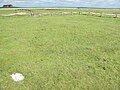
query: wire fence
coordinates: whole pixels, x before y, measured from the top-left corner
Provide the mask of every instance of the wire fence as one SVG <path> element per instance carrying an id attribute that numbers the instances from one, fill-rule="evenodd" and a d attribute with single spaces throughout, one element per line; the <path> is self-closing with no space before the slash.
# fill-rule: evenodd
<path id="1" fill-rule="evenodd" d="M 41 11 L 43 12 L 39 11 L 35 11 L 27 9 L 18 9 L 13 12 L 15 13 L 5 14 L 0 14 L 0 16 L 10 16 L 23 15 L 36 16 L 36 15 L 40 16 L 51 15 L 49 16 L 58 15 L 88 15 L 102 17 L 110 17 L 119 18 L 120 16 L 120 14 L 118 13 L 110 13 L 98 12 L 100 13 L 96 12 L 88 11 L 87 12 L 81 11 Z"/>

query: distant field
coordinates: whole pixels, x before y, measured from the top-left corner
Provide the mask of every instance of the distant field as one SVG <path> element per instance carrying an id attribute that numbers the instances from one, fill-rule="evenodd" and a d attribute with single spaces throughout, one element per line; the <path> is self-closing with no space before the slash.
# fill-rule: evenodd
<path id="1" fill-rule="evenodd" d="M 73 11 L 78 12 L 89 12 L 102 13 L 100 12 L 105 13 L 114 14 L 115 13 L 120 14 L 120 9 L 103 9 L 89 8 L 0 8 L 0 14 L 6 14 L 13 13 L 16 11 L 14 10 L 23 9 L 27 9 L 31 10 L 35 12 L 41 12 L 54 11 L 63 11 L 66 12 L 64 11 L 69 12 Z"/>
<path id="2" fill-rule="evenodd" d="M 81 15 L 56 15 L 52 16 L 45 16 L 41 17 L 37 16 L 36 17 L 32 16 L 18 16 L 4 17 L 0 17 L 0 90 L 120 90 L 120 18 L 104 18 Z M 25 80 L 20 82 L 15 82 L 11 79 L 10 74 L 14 72 L 20 72 L 25 76 Z M 4 10 L 0 10 L 0 12 L 5 12 Z"/>

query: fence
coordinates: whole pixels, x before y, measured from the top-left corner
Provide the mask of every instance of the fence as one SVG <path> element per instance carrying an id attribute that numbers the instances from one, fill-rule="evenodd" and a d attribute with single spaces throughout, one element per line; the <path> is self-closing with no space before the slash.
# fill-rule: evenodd
<path id="1" fill-rule="evenodd" d="M 106 16 L 111 17 L 117 18 L 120 17 L 120 14 L 115 13 L 111 14 L 113 13 L 105 13 L 99 12 L 101 13 L 93 12 L 82 12 L 84 11 L 79 12 L 75 12 L 71 11 L 73 12 L 68 11 L 70 12 L 56 11 L 45 11 L 43 12 L 39 11 L 35 11 L 27 9 L 16 9 L 14 13 L 9 14 L 5 15 L 4 14 L 0 16 L 9 16 L 22 15 L 27 15 L 34 16 L 39 15 L 40 16 L 49 15 L 53 16 L 54 15 L 78 15 L 76 14 L 81 15 L 88 15 L 102 17 Z"/>
<path id="2" fill-rule="evenodd" d="M 119 17 L 120 17 L 120 14 L 115 13 L 111 14 L 113 13 L 105 13 L 99 12 L 101 13 L 91 12 L 70 12 L 56 11 L 51 11 L 41 12 L 35 11 L 24 9 L 22 10 L 16 10 L 19 12 L 27 12 L 25 13 L 30 15 L 31 16 L 38 15 L 42 16 L 40 15 L 52 15 L 50 16 L 57 15 L 73 15 L 77 14 L 81 15 L 79 14 L 84 15 L 88 15 L 102 17 L 107 16 L 116 18 Z"/>

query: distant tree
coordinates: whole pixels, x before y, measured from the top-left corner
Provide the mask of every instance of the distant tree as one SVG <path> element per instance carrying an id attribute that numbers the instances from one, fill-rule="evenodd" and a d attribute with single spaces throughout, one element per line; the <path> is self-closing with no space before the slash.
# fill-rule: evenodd
<path id="1" fill-rule="evenodd" d="M 6 4 L 8 5 L 3 5 L 4 8 L 10 8 L 14 6 L 11 4 Z"/>

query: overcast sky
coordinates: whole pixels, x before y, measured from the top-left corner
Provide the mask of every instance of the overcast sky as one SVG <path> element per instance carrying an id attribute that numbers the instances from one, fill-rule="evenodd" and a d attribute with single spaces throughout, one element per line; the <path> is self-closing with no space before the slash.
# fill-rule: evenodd
<path id="1" fill-rule="evenodd" d="M 104 7 L 109 8 L 120 8 L 120 0 L 0 0 L 0 6 L 3 6 L 5 4 L 13 4 L 14 6 L 21 7 L 101 7 L 106 8 Z"/>

